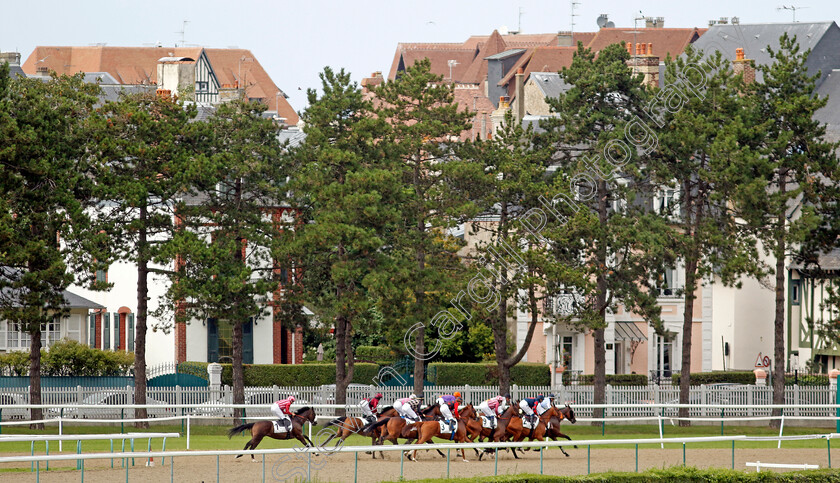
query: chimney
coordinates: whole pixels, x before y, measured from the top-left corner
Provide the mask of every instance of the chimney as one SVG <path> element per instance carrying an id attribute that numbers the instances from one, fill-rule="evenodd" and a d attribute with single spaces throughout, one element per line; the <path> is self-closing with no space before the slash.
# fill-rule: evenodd
<path id="1" fill-rule="evenodd" d="M 384 79 L 383 75 L 381 71 L 376 71 L 371 73 L 371 77 L 362 79 L 361 84 L 363 92 L 368 92 L 372 91 L 372 89 L 381 84 L 384 83 Z"/>
<path id="2" fill-rule="evenodd" d="M 653 54 L 653 43 L 636 43 L 636 55 L 631 57 L 627 62 L 628 67 L 632 69 L 633 73 L 637 75 L 641 74 L 644 76 L 642 84 L 654 88 L 659 86 L 659 57 Z M 631 50 L 628 46 L 628 51 Z"/>
<path id="3" fill-rule="evenodd" d="M 218 93 L 218 103 L 224 103 L 236 100 L 243 96 L 244 91 L 238 87 L 236 82 L 233 84 L 224 84 L 219 88 Z"/>
<path id="4" fill-rule="evenodd" d="M 525 113 L 524 79 L 524 70 L 520 67 L 517 71 L 515 78 L 516 100 L 517 104 L 516 119 L 520 123 L 524 117 Z"/>
<path id="5" fill-rule="evenodd" d="M 576 45 L 573 38 L 573 33 L 570 31 L 559 31 L 557 37 L 558 41 L 557 46 L 574 46 Z"/>
<path id="6" fill-rule="evenodd" d="M 633 45 L 632 42 L 628 42 L 624 45 L 626 46 L 627 53 L 632 56 L 633 54 L 632 49 Z"/>
<path id="7" fill-rule="evenodd" d="M 21 56 L 19 52 L 0 52 L 0 64 L 7 62 L 11 65 L 19 65 Z"/>
<path id="8" fill-rule="evenodd" d="M 158 61 L 157 70 L 157 83 L 159 88 L 171 91 L 174 96 L 178 96 L 186 90 L 195 88 L 195 68 L 196 64 L 194 60 L 187 58 L 164 57 Z"/>
<path id="9" fill-rule="evenodd" d="M 162 98 L 170 98 L 172 97 L 172 93 L 171 91 L 167 89 L 162 89 L 160 88 L 156 90 L 156 96 Z"/>
<path id="10" fill-rule="evenodd" d="M 645 28 L 664 28 L 664 17 L 645 17 Z"/>
<path id="11" fill-rule="evenodd" d="M 745 59 L 744 50 L 743 48 L 736 48 L 736 58 L 733 62 L 733 71 L 735 75 L 743 75 L 743 81 L 747 84 L 753 83 L 755 80 L 755 69 L 753 60 L 749 59 Z"/>

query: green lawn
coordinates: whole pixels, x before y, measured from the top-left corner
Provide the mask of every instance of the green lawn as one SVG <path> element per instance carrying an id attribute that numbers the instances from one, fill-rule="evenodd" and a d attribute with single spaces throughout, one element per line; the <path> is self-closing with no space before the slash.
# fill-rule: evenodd
<path id="1" fill-rule="evenodd" d="M 658 437 L 657 425 L 607 425 L 603 437 L 601 426 L 563 424 L 564 432 L 576 440 L 593 439 L 637 439 Z M 248 431 L 231 439 L 226 436 L 228 426 L 214 426 L 192 425 L 191 429 L 190 450 L 242 449 L 250 437 Z M 664 429 L 664 437 L 687 436 L 720 436 L 720 426 L 702 426 L 682 427 L 666 425 Z M 774 436 L 779 432 L 764 426 L 733 426 L 724 426 L 724 435 Z M 64 434 L 120 433 L 120 426 L 64 425 Z M 7 426 L 2 429 L 2 435 L 57 434 L 57 426 L 51 426 L 44 430 L 31 430 L 22 426 L 12 427 Z M 783 447 L 796 448 L 826 448 L 826 440 L 807 440 L 803 441 L 787 441 L 782 443 Z M 31 447 L 29 442 L 0 443 L 0 453 L 28 453 Z M 111 450 L 110 441 L 82 441 L 83 452 L 106 452 Z M 813 428 L 789 427 L 784 430 L 784 435 L 821 434 L 834 432 L 827 428 Z M 138 430 L 126 424 L 125 432 L 181 432 L 181 425 L 168 425 L 154 426 L 147 430 Z M 279 441 L 265 438 L 259 449 L 290 447 L 300 445 L 297 441 Z M 166 450 L 186 450 L 186 436 L 179 438 L 169 438 L 166 443 Z M 728 442 L 690 443 L 689 448 L 728 448 L 732 444 Z M 776 447 L 777 442 L 736 442 L 738 448 Z M 351 436 L 346 445 L 370 445 L 369 437 Z M 146 451 L 148 439 L 136 439 L 134 451 Z M 76 453 L 76 443 L 72 441 L 64 441 L 64 453 Z M 45 442 L 35 442 L 35 453 L 44 454 Z M 161 450 L 161 438 L 152 439 L 152 450 Z M 58 442 L 50 442 L 50 453 L 57 453 Z M 594 451 L 601 447 L 627 447 L 616 445 L 592 447 Z M 116 441 L 114 450 L 120 450 L 121 441 Z M 658 445 L 641 445 L 640 447 L 658 447 Z M 316 425 L 314 433 L 322 428 Z M 669 445 L 676 448 L 682 445 Z"/>

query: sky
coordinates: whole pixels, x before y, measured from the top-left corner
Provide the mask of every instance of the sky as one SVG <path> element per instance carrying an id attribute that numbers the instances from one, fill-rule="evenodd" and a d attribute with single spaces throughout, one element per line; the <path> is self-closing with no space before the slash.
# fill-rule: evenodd
<path id="1" fill-rule="evenodd" d="M 418 2 L 400 0 L 328 1 L 194 0 L 145 1 L 105 0 L 45 0 L 9 1 L 3 4 L 3 25 L 0 29 L 0 51 L 19 51 L 24 62 L 37 46 L 84 46 L 104 43 L 110 46 L 152 46 L 159 42 L 164 46 L 186 45 L 217 48 L 236 47 L 250 50 L 276 83 L 289 97 L 289 102 L 298 112 L 306 107 L 306 89 L 320 86 L 319 74 L 325 66 L 350 71 L 357 82 L 377 70 L 388 74 L 398 42 L 462 42 L 472 35 L 487 35 L 503 26 L 526 33 L 552 33 L 569 30 L 574 19 L 574 31 L 595 31 L 598 16 L 605 13 L 618 28 L 632 28 L 638 16 L 665 17 L 665 27 L 706 27 L 710 19 L 739 17 L 741 23 L 791 23 L 794 12 L 781 6 L 794 7 L 797 22 L 840 21 L 840 0 L 799 0 L 795 3 L 781 3 L 774 0 L 705 0 L 696 2 L 640 0 L 576 1 L 573 11 L 571 0 L 459 0 L 429 0 Z"/>

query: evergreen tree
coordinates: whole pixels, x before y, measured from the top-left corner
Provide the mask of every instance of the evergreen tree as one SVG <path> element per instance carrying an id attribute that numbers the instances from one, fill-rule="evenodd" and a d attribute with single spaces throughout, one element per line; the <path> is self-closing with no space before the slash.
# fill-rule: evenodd
<path id="1" fill-rule="evenodd" d="M 308 91 L 309 107 L 304 113 L 306 140 L 301 146 L 291 151 L 292 177 L 289 188 L 298 217 L 285 233 L 283 256 L 299 265 L 300 273 L 296 291 L 289 294 L 291 307 L 309 306 L 320 321 L 331 321 L 335 328 L 336 404 L 346 403 L 346 389 L 354 375 L 353 330 L 370 314 L 378 300 L 375 292 L 392 283 L 393 262 L 386 244 L 388 233 L 398 230 L 401 221 L 399 207 L 403 200 L 399 170 L 384 138 L 388 129 L 385 121 L 373 114 L 371 103 L 345 72 L 326 68 L 321 75 L 323 93 L 319 96 L 313 88 Z"/>
<path id="2" fill-rule="evenodd" d="M 30 341 L 30 404 L 41 404 L 41 336 L 44 325 L 62 319 L 69 311 L 63 292 L 73 283 L 103 290 L 105 285 L 96 283 L 94 272 L 107 262 L 107 252 L 101 232 L 95 226 L 89 215 L 92 204 L 94 160 L 88 155 L 87 142 L 91 128 L 88 121 L 97 100 L 98 86 L 83 83 L 82 75 L 55 77 L 47 81 L 22 78 L 11 80 L 8 74 L 8 65 L 0 65 L 0 135 L 4 141 L 0 151 L 0 252 L 0 320 L 6 320 L 10 329 L 28 333 Z M 32 420 L 41 420 L 42 409 L 31 409 Z"/>
<path id="3" fill-rule="evenodd" d="M 400 161 L 396 166 L 401 190 L 407 199 L 400 205 L 403 224 L 393 237 L 393 248 L 403 262 L 395 275 L 399 281 L 397 285 L 404 288 L 391 293 L 398 295 L 388 307 L 408 330 L 405 340 L 409 350 L 415 358 L 414 373 L 414 390 L 417 395 L 422 395 L 425 361 L 438 352 L 426 350 L 426 329 L 431 330 L 432 319 L 457 293 L 463 280 L 456 275 L 463 267 L 456 254 L 462 244 L 448 233 L 448 229 L 475 215 L 476 211 L 468 180 L 476 175 L 478 164 L 458 158 L 456 152 L 461 133 L 469 128 L 469 112 L 460 112 L 454 101 L 453 85 L 443 82 L 442 76 L 432 74 L 430 60 L 424 59 L 411 66 L 396 80 L 380 85 L 375 91 L 378 105 L 375 114 L 389 123 L 390 129 L 383 141 Z"/>
<path id="4" fill-rule="evenodd" d="M 98 215 L 108 234 L 116 259 L 134 263 L 137 267 L 137 308 L 135 334 L 135 404 L 146 404 L 146 340 L 150 274 L 165 274 L 172 272 L 167 263 L 158 266 L 152 263 L 155 259 L 161 262 L 160 253 L 170 239 L 174 224 L 174 202 L 190 184 L 189 178 L 200 165 L 196 161 L 195 140 L 189 123 L 196 115 L 195 107 L 186 107 L 174 100 L 147 93 L 125 96 L 100 108 L 99 125 L 91 139 L 93 151 L 101 158 L 100 171 L 96 174 L 97 184 L 96 196 L 102 201 Z M 147 409 L 135 409 L 135 418 L 146 419 Z M 148 422 L 136 422 L 136 427 L 148 427 Z"/>
<path id="5" fill-rule="evenodd" d="M 836 144 L 825 141 L 825 126 L 814 119 L 814 113 L 826 105 L 826 99 L 815 95 L 815 83 L 821 73 L 808 73 L 805 65 L 811 50 L 801 52 L 796 39 L 784 34 L 780 39 L 779 49 L 767 48 L 773 63 L 759 67 L 763 75 L 762 81 L 754 84 L 754 95 L 760 117 L 768 122 L 762 138 L 763 157 L 757 158 L 752 168 L 752 177 L 743 181 L 737 199 L 743 217 L 755 231 L 766 252 L 774 257 L 775 287 L 774 348 L 773 371 L 773 404 L 784 404 L 785 262 L 797 246 L 807 241 L 821 224 L 820 215 L 823 205 L 833 204 L 836 200 L 826 199 L 825 192 L 837 179 Z M 781 422 L 775 418 L 770 425 L 777 427 Z M 772 414 L 779 416 L 780 410 L 774 409 Z"/>
<path id="6" fill-rule="evenodd" d="M 680 378 L 680 404 L 689 404 L 694 304 L 703 279 L 710 283 L 718 279 L 724 284 L 740 286 L 739 279 L 744 274 L 761 276 L 762 272 L 755 241 L 737 220 L 730 203 L 738 182 L 758 155 L 756 139 L 761 131 L 751 97 L 744 95 L 743 78 L 735 76 L 728 62 L 718 53 L 703 60 L 702 52 L 697 52 L 688 47 L 686 54 L 667 64 L 666 83 L 669 89 L 681 89 L 682 108 L 673 113 L 663 109 L 659 148 L 648 162 L 654 183 L 660 188 L 660 200 L 670 199 L 672 206 L 655 206 L 661 216 L 666 218 L 671 231 L 668 236 L 668 245 L 685 267 L 684 305 Z M 703 86 L 699 91 L 681 88 L 678 82 L 677 74 L 691 76 L 690 85 Z M 680 408 L 680 418 L 688 418 L 688 408 Z M 663 190 L 672 190 L 676 196 L 666 198 Z M 700 65 L 702 70 L 690 69 L 689 65 Z M 680 425 L 688 426 L 691 422 L 681 419 Z"/>
<path id="7" fill-rule="evenodd" d="M 277 210 L 284 205 L 285 191 L 283 184 L 285 177 L 275 123 L 261 116 L 265 108 L 262 104 L 238 100 L 220 105 L 204 125 L 195 127 L 205 130 L 203 156 L 192 161 L 199 166 L 193 169 L 194 179 L 191 193 L 176 204 L 177 223 L 172 240 L 161 254 L 161 261 L 176 259 L 175 270 L 167 296 L 169 308 L 175 307 L 175 323 L 212 319 L 219 323 L 232 325 L 233 403 L 245 404 L 243 368 L 243 326 L 266 315 L 278 289 L 279 273 L 275 257 L 280 242 Z M 242 417 L 243 410 L 236 407 L 235 418 Z"/>
<path id="8" fill-rule="evenodd" d="M 665 225 L 657 216 L 642 209 L 635 199 L 642 196 L 648 175 L 643 171 L 646 153 L 653 149 L 652 139 L 640 140 L 641 119 L 647 95 L 638 76 L 634 76 L 626 63 L 630 56 L 621 45 L 612 45 L 599 52 L 598 56 L 579 44 L 572 65 L 561 72 L 561 78 L 572 87 L 557 98 L 547 100 L 558 116 L 542 124 L 548 131 L 544 139 L 556 149 L 558 196 L 553 208 L 566 222 L 548 235 L 557 257 L 567 265 L 572 279 L 576 278 L 575 272 L 583 272 L 577 285 L 561 287 L 572 294 L 576 302 L 571 315 L 565 318 L 592 332 L 594 340 L 595 383 L 593 400 L 597 404 L 605 403 L 605 333 L 608 312 L 616 313 L 619 305 L 651 322 L 661 333 L 660 311 L 650 281 L 667 260 Z M 604 412 L 598 409 L 596 417 Z"/>

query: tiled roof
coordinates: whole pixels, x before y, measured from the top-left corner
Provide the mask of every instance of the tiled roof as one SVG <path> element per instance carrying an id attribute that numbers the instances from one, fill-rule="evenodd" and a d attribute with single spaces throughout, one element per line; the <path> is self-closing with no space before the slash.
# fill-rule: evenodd
<path id="1" fill-rule="evenodd" d="M 245 49 L 204 49 L 197 47 L 184 48 L 160 47 L 67 46 L 38 46 L 23 64 L 22 69 L 29 75 L 34 75 L 41 66 L 61 74 L 73 74 L 79 72 L 106 72 L 120 84 L 133 84 L 148 85 L 157 83 L 157 64 L 159 59 L 166 57 L 187 57 L 198 60 L 203 49 L 219 80 L 220 84 L 234 83 L 241 64 L 243 78 L 248 86 L 255 85 L 259 87 L 255 90 L 258 95 L 253 95 L 246 85 L 246 92 L 251 97 L 263 97 L 270 110 L 277 110 L 279 115 L 286 118 L 289 124 L 296 124 L 299 118 L 284 96 L 274 94 L 280 91 L 250 51 Z M 242 56 L 253 61 L 241 62 Z"/>
<path id="2" fill-rule="evenodd" d="M 402 59 L 405 67 L 407 68 L 413 65 L 417 61 L 427 58 L 430 60 L 432 73 L 443 76 L 447 81 L 449 78 L 449 60 L 454 60 L 458 63 L 452 67 L 452 79 L 457 82 L 464 78 L 464 74 L 473 62 L 475 55 L 474 51 L 463 49 L 442 50 L 436 49 L 413 49 L 404 51 L 402 55 Z M 397 69 L 393 69 L 395 73 Z"/>
<path id="3" fill-rule="evenodd" d="M 686 46 L 694 42 L 704 33 L 706 29 L 688 28 L 641 28 L 637 29 L 627 28 L 602 28 L 596 34 L 590 43 L 586 47 L 597 53 L 599 51 L 610 45 L 623 42 L 630 43 L 652 43 L 653 54 L 664 60 L 669 53 L 672 59 L 683 53 Z"/>
<path id="4" fill-rule="evenodd" d="M 495 29 L 486 42 L 481 45 L 478 56 L 474 59 L 472 64 L 459 81 L 467 83 L 471 83 L 478 84 L 484 81 L 487 74 L 487 62 L 486 58 L 498 54 L 507 50 L 507 45 L 498 32 Z"/>

